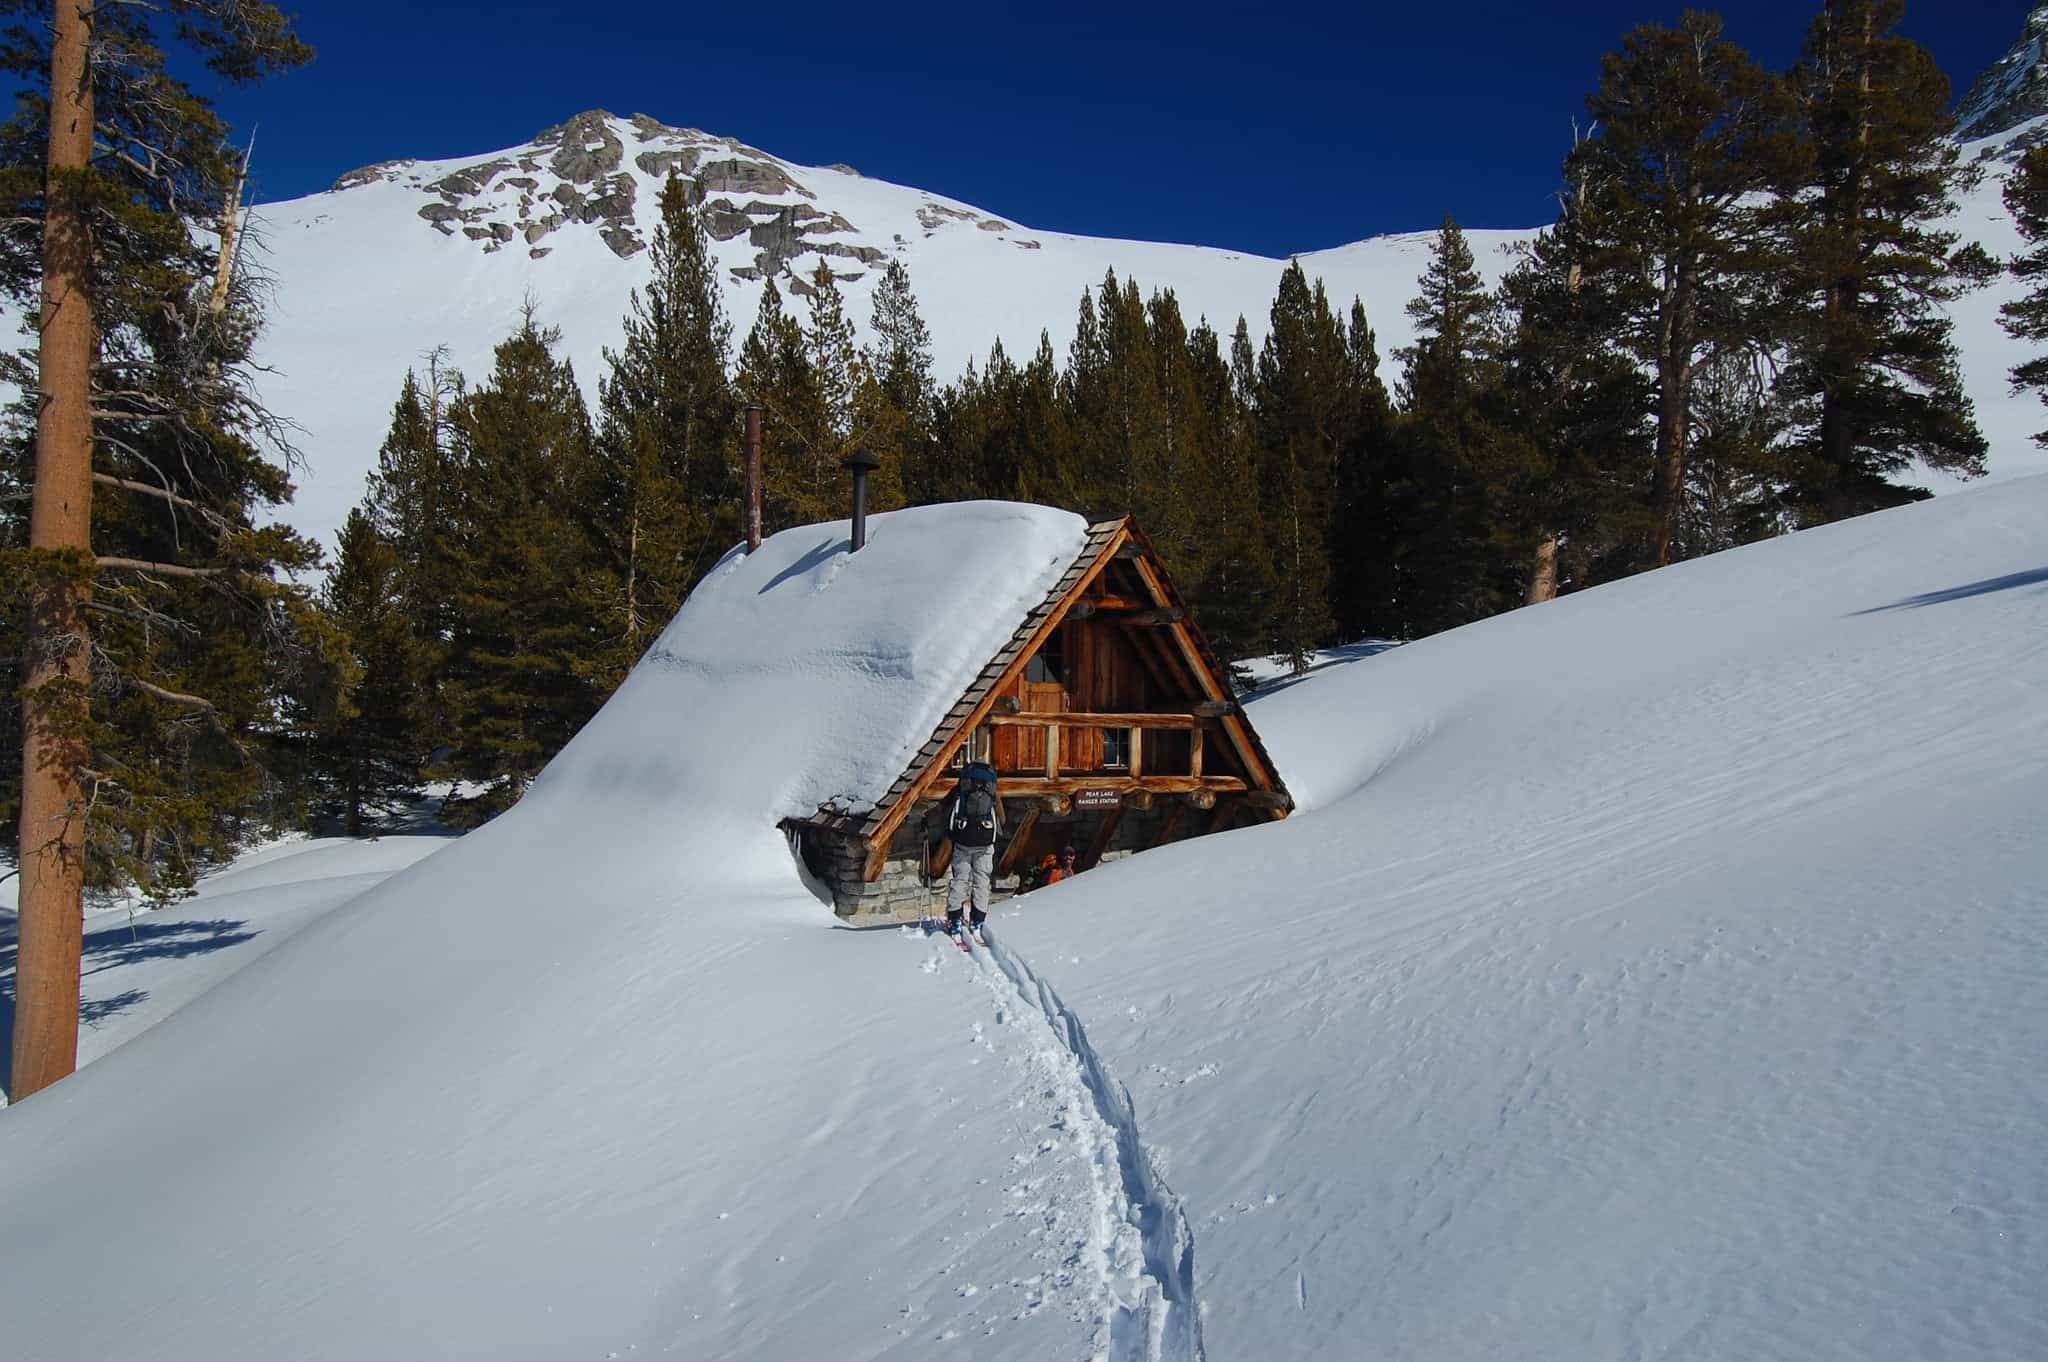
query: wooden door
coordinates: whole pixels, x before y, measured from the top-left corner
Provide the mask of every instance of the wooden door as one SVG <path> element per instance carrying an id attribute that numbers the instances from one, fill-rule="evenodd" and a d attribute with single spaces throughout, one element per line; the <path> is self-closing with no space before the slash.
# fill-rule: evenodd
<path id="1" fill-rule="evenodd" d="M 1064 686 L 1058 682 L 1036 682 L 1022 681 L 1021 709 L 1027 713 L 1061 713 L 1067 711 L 1067 696 Z M 1018 769 L 1036 774 L 1044 772 L 1046 761 L 1047 728 L 1019 726 L 1016 730 L 1019 734 Z"/>

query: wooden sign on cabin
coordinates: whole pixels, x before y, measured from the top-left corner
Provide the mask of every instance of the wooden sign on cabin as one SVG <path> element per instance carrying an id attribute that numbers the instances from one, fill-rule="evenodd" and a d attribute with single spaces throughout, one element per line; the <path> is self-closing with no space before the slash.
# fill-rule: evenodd
<path id="1" fill-rule="evenodd" d="M 994 764 L 1008 822 L 997 848 L 996 882 L 1001 889 L 1023 868 L 1074 845 L 1080 869 L 1179 840 L 1287 816 L 1294 805 L 1230 684 L 1227 669 L 1206 642 L 1152 543 L 1128 517 L 1091 525 L 1078 555 L 1045 598 L 1017 621 L 1006 645 L 993 655 L 877 805 L 852 815 L 822 808 L 813 817 L 786 822 L 811 873 L 830 888 L 838 914 L 861 924 L 914 920 L 942 890 L 951 850 L 936 822 L 967 760 Z"/>

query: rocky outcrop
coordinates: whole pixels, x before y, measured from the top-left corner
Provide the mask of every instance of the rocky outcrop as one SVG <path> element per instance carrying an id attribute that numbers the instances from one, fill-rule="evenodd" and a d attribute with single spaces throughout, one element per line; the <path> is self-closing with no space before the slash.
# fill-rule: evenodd
<path id="1" fill-rule="evenodd" d="M 331 186 L 329 192 L 341 191 L 377 182 L 395 182 L 401 178 L 406 171 L 419 163 L 413 159 L 407 158 L 376 163 L 350 171 L 337 178 Z"/>
<path id="2" fill-rule="evenodd" d="M 542 241 L 564 231 L 590 230 L 621 259 L 646 250 L 657 196 L 654 186 L 678 176 L 709 237 L 718 244 L 744 242 L 752 260 L 727 266 L 735 276 L 755 279 L 779 275 L 797 282 L 826 260 L 862 266 L 837 277 L 854 278 L 886 258 L 882 249 L 859 242 L 860 225 L 819 205 L 797 170 L 733 138 L 667 125 L 643 113 L 622 120 L 603 110 L 588 110 L 540 132 L 528 146 L 437 173 L 430 181 L 414 161 L 393 161 L 352 171 L 335 183 L 338 190 L 379 182 L 406 184 L 426 197 L 417 214 L 437 231 L 492 253 L 518 240 L 536 260 L 553 249 Z M 990 231 L 1008 231 L 1009 223 L 932 203 L 920 215 L 929 229 L 957 220 Z"/>
<path id="3" fill-rule="evenodd" d="M 2033 7 L 2014 46 L 1974 82 L 1958 107 L 1958 137 L 1964 140 L 1984 139 L 2003 133 L 2030 119 L 2048 114 L 2048 3 Z"/>

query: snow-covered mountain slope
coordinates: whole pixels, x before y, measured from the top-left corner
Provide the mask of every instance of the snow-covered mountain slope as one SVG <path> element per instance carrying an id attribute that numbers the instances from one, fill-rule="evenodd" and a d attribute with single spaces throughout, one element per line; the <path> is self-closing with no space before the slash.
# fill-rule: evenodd
<path id="1" fill-rule="evenodd" d="M 731 1358 L 1641 1357 L 2026 1357 L 2047 1353 L 2048 864 L 2037 813 L 2048 794 L 2048 480 L 2030 478 L 1703 559 L 1326 669 L 1261 699 L 1253 714 L 1305 808 L 1287 822 L 1160 849 L 1037 894 L 997 916 L 994 953 L 970 958 L 908 932 L 848 933 L 807 893 L 765 814 L 837 757 L 781 755 L 722 784 L 698 765 L 744 761 L 744 731 L 793 722 L 785 680 L 736 639 L 718 708 L 702 707 L 689 661 L 651 658 L 516 810 L 339 908 L 92 1067 L 0 1117 L 0 1352 L 39 1359 L 685 1356 Z M 787 581 L 860 611 L 892 579 L 826 546 Z M 873 666 L 872 650 L 796 649 L 821 693 Z M 745 622 L 733 591 L 729 618 L 689 630 L 694 652 Z"/>
<path id="2" fill-rule="evenodd" d="M 727 310 L 743 335 L 769 272 L 790 292 L 823 259 L 842 280 L 850 314 L 864 331 L 881 262 L 897 257 L 908 265 L 944 376 L 955 375 L 999 338 L 1014 357 L 1028 356 L 1045 330 L 1063 358 L 1079 297 L 1111 268 L 1148 288 L 1173 288 L 1190 322 L 1203 315 L 1224 332 L 1242 315 L 1260 340 L 1284 261 L 1233 251 L 1042 232 L 964 203 L 831 167 L 798 166 L 726 138 L 593 110 L 509 150 L 443 162 L 393 162 L 345 175 L 331 191 L 254 210 L 257 258 L 276 280 L 275 303 L 261 358 L 276 369 L 263 386 L 274 407 L 298 423 L 307 463 L 291 520 L 327 540 L 360 495 L 405 369 L 443 343 L 459 368 L 478 376 L 530 297 L 545 322 L 559 326 L 580 379 L 593 397 L 605 346 L 617 346 L 629 290 L 644 281 L 660 188 L 670 170 L 691 177 L 724 271 Z M 2035 400 L 2009 397 L 2005 374 L 2022 355 L 1996 326 L 1996 307 L 2013 293 L 2004 282 L 1956 306 L 1969 383 L 2002 477 L 2048 468 L 2027 440 L 2048 418 Z M 1364 299 L 1391 379 L 1396 348 L 1413 338 L 1403 306 L 1414 293 L 1431 233 L 1379 237 L 1299 257 L 1341 306 Z M 2005 162 L 1992 157 L 1990 177 L 1960 205 L 1957 228 L 2004 256 L 2017 244 L 1997 196 Z M 1506 249 L 1532 232 L 1473 231 L 1473 249 L 1490 280 L 1507 267 Z M 2025 125 L 1971 151 L 1993 151 L 2033 127 Z"/>
<path id="3" fill-rule="evenodd" d="M 1985 139 L 2001 134 L 2048 113 L 2048 46 L 2048 4 L 2036 4 L 2025 18 L 2020 35 L 2003 56 L 1981 74 L 1964 95 L 1957 108 L 1958 134 L 1967 139 Z"/>

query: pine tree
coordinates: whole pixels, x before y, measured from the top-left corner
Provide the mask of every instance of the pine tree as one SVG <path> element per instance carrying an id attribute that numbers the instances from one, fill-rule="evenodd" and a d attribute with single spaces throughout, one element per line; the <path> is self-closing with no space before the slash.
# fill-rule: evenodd
<path id="1" fill-rule="evenodd" d="M 1651 528 L 1645 558 L 1660 567 L 1675 554 L 1692 428 L 1692 382 L 1702 357 L 1716 350 L 1754 349 L 1770 339 L 1759 296 L 1783 266 L 1770 258 L 1766 190 L 1782 181 L 1795 156 L 1791 111 L 1785 87 L 1724 36 L 1718 16 L 1688 11 L 1676 27 L 1642 26 L 1625 37 L 1621 50 L 1605 57 L 1599 89 L 1586 100 L 1597 132 L 1575 152 L 1571 174 L 1582 179 L 1603 237 L 1587 253 L 1588 283 L 1614 297 L 1627 322 L 1622 336 L 1635 358 L 1654 375 L 1657 388 L 1655 460 L 1649 498 Z"/>
<path id="2" fill-rule="evenodd" d="M 772 278 L 765 281 L 754 323 L 742 345 L 734 385 L 741 401 L 763 406 L 763 532 L 825 520 L 832 512 L 824 499 L 824 477 L 813 468 L 812 440 L 822 421 L 823 400 L 807 352 L 804 328 L 785 313 L 777 286 Z"/>
<path id="3" fill-rule="evenodd" d="M 1525 247 L 1501 289 L 1509 320 L 1503 358 L 1503 416 L 1491 471 L 1500 492 L 1495 512 L 1510 544 L 1528 565 L 1522 601 L 1531 605 L 1552 598 L 1566 582 L 1587 583 L 1596 576 L 1595 566 L 1626 545 L 1649 538 L 1650 528 L 1637 495 L 1651 461 L 1647 439 L 1654 399 L 1643 369 L 1617 340 L 1627 324 L 1615 292 L 1587 270 L 1594 242 L 1600 237 L 1580 182 L 1570 182 L 1558 221 Z M 1714 441 L 1721 427 L 1710 424 L 1708 439 Z"/>
<path id="4" fill-rule="evenodd" d="M 1417 296 L 1406 305 L 1418 339 L 1399 353 L 1404 363 L 1401 393 L 1405 410 L 1397 477 L 1390 480 L 1388 541 L 1395 555 L 1390 623 L 1401 637 L 1427 633 L 1479 618 L 1502 607 L 1501 546 L 1494 536 L 1493 472 L 1498 457 L 1502 338 L 1498 303 L 1485 286 L 1461 229 L 1447 217 L 1435 241 Z"/>
<path id="5" fill-rule="evenodd" d="M 1334 495 L 1332 545 L 1332 610 L 1339 639 L 1358 639 L 1384 625 L 1393 594 L 1386 498 L 1395 423 L 1392 401 L 1380 374 L 1377 341 L 1361 300 L 1354 298 L 1346 339 L 1346 389 L 1353 407 L 1345 419 L 1346 435 L 1339 448 Z"/>
<path id="6" fill-rule="evenodd" d="M 1230 363 L 1222 359 L 1214 333 L 1204 324 L 1189 336 L 1190 372 L 1198 406 L 1212 421 L 1201 452 L 1207 466 L 1200 480 L 1209 494 L 1205 563 L 1186 583 L 1187 595 L 1199 611 L 1204 633 L 1222 657 L 1234 663 L 1273 652 L 1274 612 L 1278 583 L 1260 497 L 1260 461 L 1257 432 L 1248 401 L 1256 386 L 1256 365 L 1245 319 L 1240 317 L 1233 332 Z"/>
<path id="7" fill-rule="evenodd" d="M 364 508 L 380 538 L 397 558 L 392 588 L 412 631 L 421 662 L 416 674 L 421 693 L 414 711 L 429 735 L 446 719 L 435 689 L 437 662 L 451 627 L 456 476 L 448 413 L 464 392 L 463 375 L 448 362 L 445 348 L 437 347 L 425 356 L 425 380 L 409 369 L 393 408 L 392 421 L 369 480 Z"/>
<path id="8" fill-rule="evenodd" d="M 1943 226 L 1969 176 L 1955 140 L 1948 81 L 1924 47 L 1894 32 L 1904 13 L 1903 0 L 1830 0 L 1812 23 L 1793 82 L 1804 132 L 1801 166 L 1783 198 L 1790 356 L 1778 385 L 1793 414 L 1790 445 L 1798 457 L 1795 494 L 1809 520 L 1834 519 L 1929 495 L 1887 480 L 1915 461 L 1965 477 L 1982 473 L 1986 446 L 1966 397 L 1945 304 L 1993 271 L 1989 257 Z"/>
<path id="9" fill-rule="evenodd" d="M 930 335 L 919 311 L 906 266 L 892 258 L 877 284 L 873 297 L 870 329 L 873 339 L 865 355 L 864 381 L 856 400 L 856 422 L 866 442 L 898 467 L 906 501 L 915 505 L 944 499 L 949 475 L 948 462 L 932 434 L 936 396 Z"/>
<path id="10" fill-rule="evenodd" d="M 352 510 L 339 533 L 337 561 L 325 587 L 326 604 L 344 641 L 346 664 L 338 670 L 338 682 L 323 708 L 320 724 L 320 760 L 330 783 L 330 796 L 350 837 L 363 835 L 365 809 L 412 793 L 417 788 L 426 754 L 422 741 L 420 650 L 400 596 L 401 559 L 364 508 Z"/>
<path id="11" fill-rule="evenodd" d="M 213 108 L 172 70 L 202 63 L 215 78 L 245 84 L 303 64 L 312 55 L 271 4 L 188 1 L 173 7 L 57 4 L 48 16 L 27 6 L 0 46 L 0 64 L 22 92 L 0 140 L 0 288 L 19 312 L 38 315 L 36 357 L 10 356 L 7 376 L 35 401 L 16 416 L 35 425 L 35 458 L 12 461 L 9 493 L 34 485 L 29 518 L 8 512 L 9 657 L 24 659 L 5 689 L 22 697 L 18 841 L 20 936 L 11 1074 L 17 1100 L 75 1068 L 83 887 L 93 874 L 146 875 L 157 863 L 154 817 L 230 836 L 224 803 L 263 785 L 244 734 L 301 643 L 311 603 L 270 574 L 310 563 L 314 547 L 287 531 L 254 529 L 251 516 L 289 497 L 285 472 L 261 459 L 255 439 L 284 434 L 255 397 L 247 355 L 261 315 L 251 280 L 207 229 L 235 226 L 229 210 L 242 167 Z M 167 753 L 147 737 L 145 718 L 195 732 L 196 767 L 159 779 L 147 763 Z M 150 522 L 179 524 L 165 557 L 130 556 L 125 530 Z M 256 682 L 253 694 L 179 689 L 182 670 L 200 679 Z M 113 828 L 108 793 L 128 791 L 128 827 Z M 156 650 L 179 634 L 177 656 Z"/>
<path id="12" fill-rule="evenodd" d="M 444 686 L 452 722 L 445 774 L 483 786 L 473 793 L 450 797 L 445 816 L 458 825 L 482 821 L 516 802 L 534 775 L 595 711 L 605 695 L 586 663 L 603 650 L 600 628 L 579 597 L 579 585 L 592 564 L 592 547 L 573 508 L 591 473 L 593 439 L 586 409 L 569 363 L 556 357 L 557 332 L 538 326 L 530 307 L 516 332 L 496 349 L 490 382 L 469 392 L 451 415 L 460 464 L 454 611 Z"/>
<path id="13" fill-rule="evenodd" d="M 805 359 L 811 385 L 807 401 L 796 405 L 805 454 L 802 496 L 814 521 L 845 518 L 848 508 L 848 480 L 840 465 L 855 448 L 872 446 L 878 437 L 895 433 L 868 425 L 880 414 L 875 383 L 859 347 L 836 278 L 823 258 L 809 279 L 806 296 L 808 319 L 803 331 Z M 886 459 L 868 477 L 867 504 L 872 512 L 903 505 L 901 459 Z"/>
<path id="14" fill-rule="evenodd" d="M 606 354 L 608 371 L 600 386 L 598 423 L 591 477 L 579 500 L 595 559 L 582 593 L 607 643 L 588 663 L 593 684 L 608 694 L 678 609 L 687 592 L 739 535 L 734 438 L 738 411 L 727 375 L 731 330 L 723 315 L 716 270 L 700 220 L 690 207 L 687 183 L 672 175 L 660 196 L 661 217 L 650 248 L 650 281 L 631 295 L 621 351 Z"/>
<path id="15" fill-rule="evenodd" d="M 2028 248 L 2009 262 L 2014 275 L 2029 286 L 2026 295 L 2001 307 L 2001 325 L 2014 339 L 2038 344 L 2048 340 L 2048 147 L 2036 147 L 2028 149 L 2002 190 L 2005 204 Z M 2032 389 L 2048 402 L 2048 353 L 2023 361 L 2010 372 L 2015 391 Z M 2034 435 L 2035 444 L 2048 449 L 2048 430 Z"/>
<path id="16" fill-rule="evenodd" d="M 1299 262 L 1290 262 L 1278 286 L 1268 333 L 1258 359 L 1252 401 L 1261 460 L 1260 487 L 1276 543 L 1274 558 L 1280 592 L 1274 616 L 1274 650 L 1299 672 L 1305 670 L 1312 653 L 1332 640 L 1334 622 L 1330 607 L 1331 575 L 1328 538 L 1333 521 L 1335 472 L 1345 435 L 1344 417 L 1350 405 L 1344 390 L 1348 364 L 1345 336 L 1320 283 L 1311 289 Z"/>

